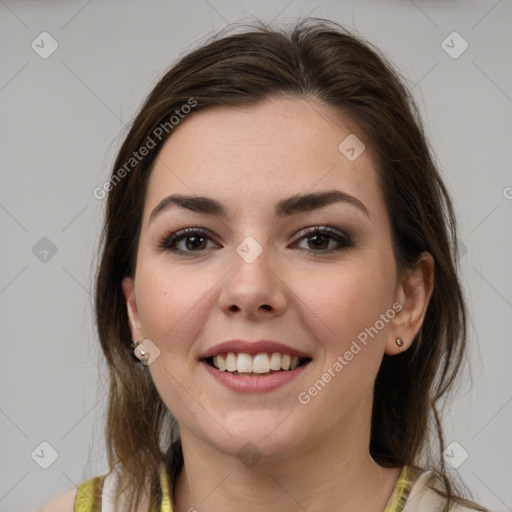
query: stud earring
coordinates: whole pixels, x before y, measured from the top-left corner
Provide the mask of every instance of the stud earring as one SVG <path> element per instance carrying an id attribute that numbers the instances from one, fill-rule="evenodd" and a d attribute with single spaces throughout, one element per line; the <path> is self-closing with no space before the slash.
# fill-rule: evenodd
<path id="1" fill-rule="evenodd" d="M 150 355 L 143 343 L 142 341 L 138 341 L 134 340 L 132 344 L 130 346 L 135 349 L 134 350 L 134 354 L 143 364 L 147 365 Z"/>
<path id="2" fill-rule="evenodd" d="M 404 349 L 404 342 L 401 338 L 397 337 L 395 341 L 398 346 L 399 348 L 400 346 L 400 351 L 401 353 Z"/>

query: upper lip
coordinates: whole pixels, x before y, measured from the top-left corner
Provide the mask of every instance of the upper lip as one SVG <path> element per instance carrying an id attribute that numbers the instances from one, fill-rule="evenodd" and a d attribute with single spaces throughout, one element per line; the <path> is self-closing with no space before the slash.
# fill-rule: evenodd
<path id="1" fill-rule="evenodd" d="M 246 353 L 252 355 L 262 353 L 276 353 L 287 354 L 301 358 L 311 358 L 308 354 L 282 343 L 269 340 L 263 340 L 249 341 L 241 339 L 233 339 L 218 344 L 212 347 L 200 355 L 200 359 L 204 359 L 218 355 L 218 354 L 231 352 L 238 353 Z"/>

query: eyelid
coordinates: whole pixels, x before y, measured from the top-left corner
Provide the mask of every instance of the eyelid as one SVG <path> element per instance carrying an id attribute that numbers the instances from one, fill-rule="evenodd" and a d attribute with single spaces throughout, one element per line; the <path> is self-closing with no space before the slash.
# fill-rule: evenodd
<path id="1" fill-rule="evenodd" d="M 316 234 L 326 236 L 331 239 L 342 245 L 341 247 L 320 251 L 311 250 L 307 251 L 319 256 L 326 255 L 343 250 L 350 247 L 354 247 L 354 244 L 350 235 L 344 231 L 329 225 L 314 225 L 300 230 L 296 235 L 297 239 L 293 244 L 294 245 L 298 243 L 303 239 Z"/>
<path id="2" fill-rule="evenodd" d="M 316 251 L 312 249 L 299 249 L 319 256 L 334 253 L 353 246 L 352 238 L 349 234 L 342 230 L 329 225 L 313 225 L 301 229 L 295 236 L 296 240 L 292 243 L 292 247 L 308 237 L 317 234 L 325 236 L 341 245 L 341 247 L 337 247 L 325 250 Z M 207 250 L 205 249 L 194 251 L 181 250 L 175 247 L 176 242 L 180 242 L 185 239 L 194 235 L 198 235 L 208 241 L 212 241 L 218 245 L 222 245 L 218 241 L 216 236 L 207 229 L 199 227 L 187 227 L 164 235 L 158 241 L 158 249 L 165 251 L 169 251 L 181 256 L 191 255 L 196 252 L 199 256 Z"/>
<path id="3" fill-rule="evenodd" d="M 208 230 L 204 228 L 196 227 L 187 227 L 179 230 L 164 234 L 160 239 L 159 237 L 157 244 L 159 249 L 171 251 L 178 253 L 192 252 L 194 251 L 183 251 L 177 250 L 171 247 L 171 244 L 177 241 L 180 241 L 187 238 L 187 236 L 191 236 L 197 234 L 201 235 L 205 238 L 214 242 L 219 245 L 219 243 L 216 236 Z"/>
<path id="4" fill-rule="evenodd" d="M 350 241 L 351 237 L 346 233 L 344 231 L 329 225 L 314 225 L 301 229 L 296 235 L 299 239 L 307 235 L 317 233 L 330 235 L 337 236 L 340 238 L 342 238 L 348 242 Z"/>

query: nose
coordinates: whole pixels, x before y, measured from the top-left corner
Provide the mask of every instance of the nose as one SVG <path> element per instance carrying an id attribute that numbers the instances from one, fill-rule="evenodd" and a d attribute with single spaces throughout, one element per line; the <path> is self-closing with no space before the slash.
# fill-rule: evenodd
<path id="1" fill-rule="evenodd" d="M 268 259 L 264 252 L 252 262 L 247 262 L 235 252 L 231 270 L 227 273 L 219 300 L 222 311 L 229 316 L 236 314 L 253 320 L 269 318 L 282 315 L 286 308 L 287 300 L 285 290 L 286 286 L 283 279 L 279 272 L 269 266 Z"/>

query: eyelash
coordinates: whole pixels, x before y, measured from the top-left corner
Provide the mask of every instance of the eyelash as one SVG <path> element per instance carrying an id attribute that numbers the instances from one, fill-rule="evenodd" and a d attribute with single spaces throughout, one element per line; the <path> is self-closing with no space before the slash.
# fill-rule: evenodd
<path id="1" fill-rule="evenodd" d="M 321 255 L 340 251 L 348 247 L 354 246 L 349 236 L 342 232 L 329 226 L 316 226 L 299 231 L 299 235 L 301 235 L 297 241 L 317 235 L 322 235 L 335 240 L 343 246 L 333 249 L 323 250 L 319 251 L 311 250 L 311 252 Z M 215 241 L 208 231 L 201 228 L 187 228 L 174 233 L 168 234 L 162 237 L 158 243 L 158 247 L 163 250 L 170 251 L 184 255 L 196 252 L 202 252 L 206 249 L 195 251 L 184 251 L 175 247 L 175 244 L 180 241 L 198 235 L 202 238 Z"/>

